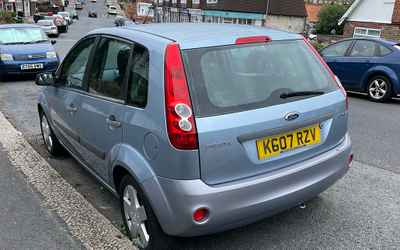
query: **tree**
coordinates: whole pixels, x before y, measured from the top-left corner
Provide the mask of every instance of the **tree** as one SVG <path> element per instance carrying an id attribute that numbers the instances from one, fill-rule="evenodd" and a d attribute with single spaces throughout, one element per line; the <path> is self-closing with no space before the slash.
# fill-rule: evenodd
<path id="1" fill-rule="evenodd" d="M 322 8 L 318 16 L 319 16 L 319 21 L 316 26 L 317 33 L 324 34 L 331 34 L 333 30 L 337 34 L 342 34 L 343 32 L 343 25 L 339 26 L 338 23 L 340 18 L 343 16 L 347 9 L 347 7 L 343 5 L 333 4 L 331 5 L 327 5 Z"/>
<path id="2" fill-rule="evenodd" d="M 10 12 L 0 11 L 0 24 L 4 24 L 15 23 L 15 21 L 16 13 L 14 12 Z"/>

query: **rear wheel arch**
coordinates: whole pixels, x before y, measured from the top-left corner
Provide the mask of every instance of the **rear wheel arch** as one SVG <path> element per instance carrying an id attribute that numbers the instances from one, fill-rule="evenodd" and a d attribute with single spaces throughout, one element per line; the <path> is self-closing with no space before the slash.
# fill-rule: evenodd
<path id="1" fill-rule="evenodd" d="M 168 228 L 164 228 L 165 224 L 171 224 L 171 222 L 167 221 L 169 217 L 161 216 L 165 213 L 170 213 L 170 206 L 168 201 L 163 194 L 164 193 L 160 184 L 159 183 L 156 175 L 151 168 L 150 164 L 145 160 L 147 159 L 131 146 L 122 144 L 119 150 L 117 159 L 113 162 L 113 166 L 110 171 L 110 178 L 117 193 L 121 195 L 120 189 L 121 183 L 125 176 L 130 176 L 142 190 L 152 209 L 156 217 L 160 223 L 164 231 L 167 232 Z"/>
<path id="2" fill-rule="evenodd" d="M 113 170 L 113 182 L 116 190 L 119 195 L 121 195 L 120 192 L 120 186 L 121 182 L 124 177 L 129 175 L 130 176 L 136 180 L 136 182 L 137 182 L 136 178 L 124 167 L 120 165 L 116 165 Z"/>
<path id="3" fill-rule="evenodd" d="M 380 70 L 375 70 L 368 73 L 364 78 L 362 89 L 365 91 L 368 91 L 368 87 L 371 80 L 376 77 L 381 76 L 385 77 L 389 80 L 389 84 L 393 87 L 394 82 L 398 82 L 398 79 L 395 73 L 396 72 L 390 72 L 393 70 L 387 69 L 378 69 Z"/>

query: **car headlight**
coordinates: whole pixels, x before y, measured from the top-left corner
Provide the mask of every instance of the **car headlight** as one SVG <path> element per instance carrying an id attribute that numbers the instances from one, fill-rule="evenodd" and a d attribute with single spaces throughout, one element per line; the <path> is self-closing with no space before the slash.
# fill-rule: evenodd
<path id="1" fill-rule="evenodd" d="M 13 56 L 10 54 L 0 54 L 0 60 L 3 61 L 13 61 Z"/>
<path id="2" fill-rule="evenodd" d="M 50 51 L 46 53 L 46 56 L 48 59 L 53 58 L 57 58 L 57 53 L 54 51 Z"/>

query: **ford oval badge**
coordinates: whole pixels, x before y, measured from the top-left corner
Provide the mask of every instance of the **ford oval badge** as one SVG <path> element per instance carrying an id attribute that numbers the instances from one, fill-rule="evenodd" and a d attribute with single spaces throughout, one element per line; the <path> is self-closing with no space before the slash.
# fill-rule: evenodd
<path id="1" fill-rule="evenodd" d="M 290 112 L 292 113 L 288 113 L 285 117 L 285 120 L 290 121 L 292 121 L 298 119 L 300 116 L 300 114 L 296 112 Z"/>

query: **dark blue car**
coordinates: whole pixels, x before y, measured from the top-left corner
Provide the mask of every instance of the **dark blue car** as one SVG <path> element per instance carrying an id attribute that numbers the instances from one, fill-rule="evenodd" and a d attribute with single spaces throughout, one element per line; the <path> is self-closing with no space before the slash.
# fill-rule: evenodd
<path id="1" fill-rule="evenodd" d="M 0 25 L 0 80 L 4 79 L 9 75 L 36 74 L 40 72 L 55 72 L 59 64 L 59 58 L 52 44 L 53 42 L 49 41 L 46 35 L 39 26 L 24 24 L 9 24 L 5 25 Z"/>
<path id="2" fill-rule="evenodd" d="M 328 64 L 341 81 L 344 87 L 348 90 L 367 92 L 371 100 L 381 102 L 393 97 L 400 96 L 400 48 L 397 43 L 380 39 L 359 38 L 355 39 L 348 39 L 340 41 L 325 48 L 321 53 Z"/>

